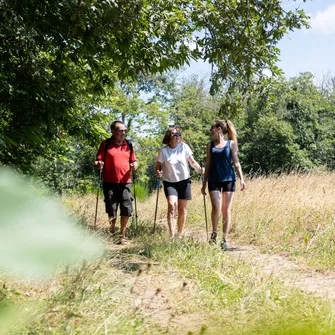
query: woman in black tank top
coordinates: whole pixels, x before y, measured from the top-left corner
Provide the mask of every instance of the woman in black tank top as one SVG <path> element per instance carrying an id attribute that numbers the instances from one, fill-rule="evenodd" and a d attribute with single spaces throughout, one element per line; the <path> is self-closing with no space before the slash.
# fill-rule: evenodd
<path id="1" fill-rule="evenodd" d="M 231 212 L 232 202 L 235 190 L 235 183 L 236 179 L 235 175 L 234 168 L 240 180 L 240 188 L 242 192 L 246 187 L 242 172 L 241 166 L 238 159 L 237 141 L 235 128 L 232 122 L 228 120 L 215 120 L 210 130 L 214 141 L 207 144 L 207 155 L 204 180 L 201 192 L 206 196 L 206 187 L 208 182 L 208 189 L 210 196 L 212 207 L 211 217 L 212 221 L 212 232 L 210 240 L 211 244 L 216 245 L 218 230 L 218 224 L 220 212 L 222 212 L 223 232 L 223 236 L 220 244 L 221 250 L 227 250 L 228 246 L 227 240 L 231 221 Z"/>

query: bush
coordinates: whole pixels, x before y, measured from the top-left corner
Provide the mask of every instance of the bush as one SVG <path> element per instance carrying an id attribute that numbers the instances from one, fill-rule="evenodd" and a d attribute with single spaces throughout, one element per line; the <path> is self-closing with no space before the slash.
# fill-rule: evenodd
<path id="1" fill-rule="evenodd" d="M 133 182 L 132 187 L 132 193 L 134 197 L 136 195 L 136 199 L 141 200 L 143 200 L 147 198 L 149 193 L 147 185 L 145 185 L 141 183 L 137 183 L 135 184 Z M 135 191 L 134 190 L 134 185 L 135 185 Z M 135 192 L 136 191 L 136 193 Z"/>

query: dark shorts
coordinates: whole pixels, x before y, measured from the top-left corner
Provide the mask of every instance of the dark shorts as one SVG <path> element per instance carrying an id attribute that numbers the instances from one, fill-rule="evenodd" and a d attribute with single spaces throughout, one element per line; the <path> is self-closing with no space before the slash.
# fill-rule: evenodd
<path id="1" fill-rule="evenodd" d="M 119 183 L 110 183 L 104 182 L 103 185 L 104 198 L 106 210 L 106 213 L 108 213 L 109 217 L 116 217 L 117 215 L 118 206 L 120 205 L 120 215 L 123 216 L 128 216 L 128 217 L 132 216 L 132 203 L 133 199 L 131 193 L 131 184 Z"/>
<path id="2" fill-rule="evenodd" d="M 164 192 L 166 197 L 171 196 L 176 196 L 179 198 L 177 199 L 186 200 L 190 200 L 192 199 L 191 192 L 191 180 L 190 178 L 179 182 L 173 183 L 165 181 L 163 182 L 164 186 Z"/>
<path id="3" fill-rule="evenodd" d="M 226 182 L 208 182 L 208 189 L 209 193 L 211 191 L 230 192 L 235 192 L 236 185 L 235 181 L 228 181 Z"/>

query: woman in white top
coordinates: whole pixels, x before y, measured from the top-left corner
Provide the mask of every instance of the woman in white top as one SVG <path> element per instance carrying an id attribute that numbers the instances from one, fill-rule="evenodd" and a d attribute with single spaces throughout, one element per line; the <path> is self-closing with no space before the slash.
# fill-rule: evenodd
<path id="1" fill-rule="evenodd" d="M 167 218 L 169 229 L 170 237 L 174 236 L 176 214 L 178 211 L 178 222 L 177 220 L 178 236 L 182 235 L 186 219 L 186 214 L 187 200 L 191 200 L 191 184 L 189 164 L 199 173 L 203 173 L 203 170 L 199 164 L 194 160 L 192 151 L 188 145 L 182 141 L 181 134 L 179 128 L 174 127 L 168 129 L 164 137 L 163 142 L 166 146 L 161 149 L 158 155 L 156 166 L 156 171 L 157 177 L 163 179 L 164 189 L 168 204 L 168 209 Z M 164 169 L 161 171 L 161 166 Z"/>

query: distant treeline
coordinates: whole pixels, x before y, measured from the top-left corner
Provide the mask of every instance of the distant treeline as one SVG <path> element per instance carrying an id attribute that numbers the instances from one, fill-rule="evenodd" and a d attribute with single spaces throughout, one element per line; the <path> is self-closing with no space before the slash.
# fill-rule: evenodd
<path id="1" fill-rule="evenodd" d="M 105 129 L 105 133 L 96 137 L 94 142 L 79 138 L 75 134 L 61 133 L 58 139 L 46 143 L 45 150 L 35 159 L 27 163 L 25 156 L 23 162 L 29 166 L 28 171 L 53 189 L 60 192 L 67 190 L 91 191 L 97 186 L 97 176 L 93 169 L 93 161 L 100 141 L 107 136 L 110 123 L 117 118 L 123 120 L 128 128 L 128 138 L 132 140 L 140 166 L 137 180 L 151 190 L 155 189 L 156 181 L 154 171 L 155 161 L 164 133 L 169 126 L 177 124 L 181 127 L 184 140 L 188 142 L 194 153 L 195 158 L 200 161 L 204 160 L 206 143 L 210 141 L 209 128 L 214 119 L 231 119 L 237 127 L 240 159 L 245 174 L 254 175 L 288 172 L 295 170 L 305 171 L 317 168 L 331 170 L 335 169 L 335 101 L 334 78 L 324 78 L 322 84 L 317 84 L 314 76 L 307 72 L 288 80 L 283 77 L 263 80 L 263 85 L 251 95 L 241 98 L 239 110 L 233 113 L 228 109 L 222 108 L 222 101 L 227 98 L 223 92 L 213 97 L 209 93 L 205 81 L 195 76 L 181 82 L 177 82 L 174 75 L 151 77 L 150 81 L 142 77 L 142 83 L 121 83 L 115 87 L 114 96 L 103 108 L 95 110 L 94 116 Z M 150 84 L 151 95 L 144 98 L 139 94 L 145 83 Z"/>

